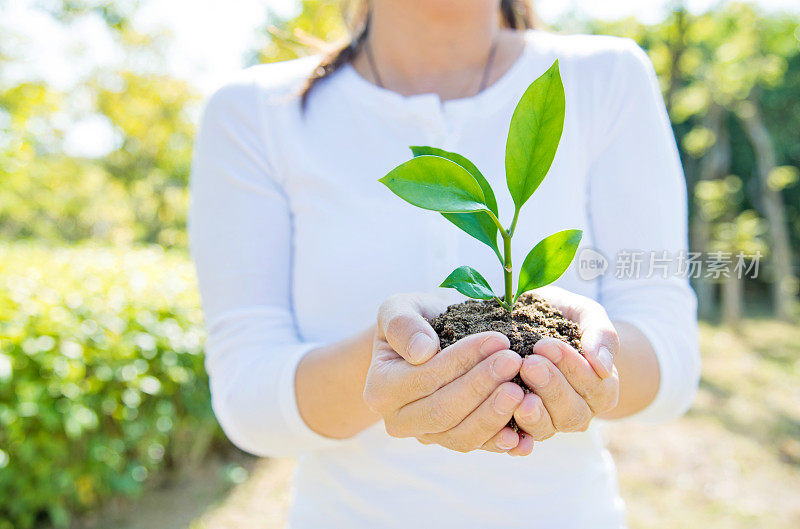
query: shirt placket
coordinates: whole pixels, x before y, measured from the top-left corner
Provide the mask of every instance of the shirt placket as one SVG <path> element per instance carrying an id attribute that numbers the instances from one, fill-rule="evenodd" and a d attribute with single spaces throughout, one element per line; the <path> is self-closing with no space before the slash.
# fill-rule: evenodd
<path id="1" fill-rule="evenodd" d="M 428 261 L 427 272 L 427 284 L 431 285 L 431 289 L 436 295 L 449 302 L 454 301 L 454 296 L 452 292 L 446 289 L 434 289 L 436 285 L 440 284 L 458 264 L 457 260 L 459 248 L 459 234 L 456 228 L 440 215 L 430 215 L 428 226 L 429 233 L 426 237 Z M 430 97 L 413 102 L 419 105 L 413 109 L 419 121 L 423 126 L 428 146 L 439 148 L 450 151 L 457 150 L 457 144 L 460 133 L 454 126 L 454 122 L 447 114 L 444 107 L 436 96 Z"/>

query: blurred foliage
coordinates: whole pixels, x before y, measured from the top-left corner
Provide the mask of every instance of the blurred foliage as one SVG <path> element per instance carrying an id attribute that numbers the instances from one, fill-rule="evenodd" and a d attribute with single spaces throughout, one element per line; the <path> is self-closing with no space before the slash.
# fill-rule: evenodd
<path id="1" fill-rule="evenodd" d="M 6 85 L 1 81 L 4 61 L 0 60 L 0 236 L 9 239 L 31 239 L 72 242 L 90 239 L 112 243 L 155 243 L 167 247 L 186 247 L 185 225 L 188 202 L 188 184 L 194 128 L 194 115 L 200 102 L 199 94 L 186 82 L 161 73 L 165 42 L 157 35 L 141 34 L 127 24 L 115 24 L 107 19 L 107 12 L 112 6 L 120 13 L 130 13 L 139 2 L 45 2 L 43 6 L 68 25 L 75 17 L 103 15 L 125 59 L 119 68 L 98 69 L 67 91 L 59 91 L 41 81 L 27 81 Z M 88 158 L 65 154 L 64 145 L 72 124 L 88 116 L 97 117 L 109 127 L 116 147 L 99 158 Z"/>
<path id="2" fill-rule="evenodd" d="M 119 30 L 128 28 L 131 17 L 142 4 L 142 0 L 39 0 L 41 8 L 49 12 L 56 18 L 64 22 L 68 22 L 87 14 L 97 14 L 111 27 Z"/>
<path id="3" fill-rule="evenodd" d="M 265 25 L 261 32 L 264 40 L 257 44 L 248 61 L 253 64 L 283 61 L 325 51 L 330 46 L 340 44 L 349 37 L 346 25 L 347 11 L 347 2 L 324 0 L 301 0 L 299 14 L 289 18 L 282 18 L 270 10 Z"/>
<path id="4" fill-rule="evenodd" d="M 800 18 L 795 14 L 762 12 L 752 4 L 737 2 L 721 5 L 705 13 L 695 14 L 688 11 L 684 2 L 677 1 L 666 21 L 648 26 L 634 19 L 610 22 L 588 21 L 584 26 L 591 32 L 631 37 L 648 51 L 660 80 L 682 158 L 691 202 L 690 217 L 693 250 L 707 251 L 736 244 L 741 251 L 747 248 L 770 248 L 764 278 L 774 285 L 792 286 L 791 299 L 796 302 L 800 239 L 800 188 L 797 184 L 800 150 L 797 132 L 800 127 Z M 714 311 L 714 290 L 701 290 L 701 310 L 705 315 Z M 790 311 L 784 286 L 783 295 L 774 297 L 775 312 L 784 316 Z M 733 196 L 724 192 L 733 181 L 738 182 Z M 768 160 L 775 167 L 758 167 Z M 761 133 L 757 142 L 754 133 Z M 709 223 L 708 229 L 699 225 Z"/>
<path id="5" fill-rule="evenodd" d="M 122 138 L 119 147 L 107 155 L 102 164 L 112 181 L 122 183 L 130 202 L 129 212 L 134 216 L 132 237 L 134 241 L 153 242 L 169 247 L 186 245 L 185 223 L 188 204 L 187 188 L 191 161 L 194 127 L 186 111 L 199 100 L 185 83 L 163 76 L 145 76 L 126 71 L 117 76 L 118 85 L 112 89 L 100 86 L 95 89 L 98 110 L 109 119 Z"/>
<path id="6" fill-rule="evenodd" d="M 203 331 L 192 266 L 182 253 L 174 254 L 155 248 L 145 250 L 84 248 L 54 250 L 22 245 L 0 245 L 0 529 L 29 529 L 44 516 L 57 526 L 64 526 L 73 512 L 87 511 L 111 495 L 138 495 L 147 476 L 167 466 L 180 466 L 201 460 L 215 439 L 222 438 L 212 414 L 202 352 Z"/>

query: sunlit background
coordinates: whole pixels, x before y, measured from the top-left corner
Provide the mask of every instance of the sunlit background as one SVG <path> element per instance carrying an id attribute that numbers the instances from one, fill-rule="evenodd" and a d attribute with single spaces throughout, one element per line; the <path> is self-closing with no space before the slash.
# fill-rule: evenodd
<path id="1" fill-rule="evenodd" d="M 345 37 L 337 1 L 252 0 L 0 0 L 0 529 L 56 528 L 246 529 L 282 527 L 292 461 L 257 461 L 230 447 L 211 414 L 202 353 L 203 330 L 185 230 L 193 136 L 204 98 L 241 67 L 316 53 L 304 43 Z M 694 282 L 700 301 L 704 374 L 697 403 L 687 417 L 667 426 L 651 427 L 626 423 L 608 425 L 608 441 L 618 463 L 631 529 L 690 527 L 792 529 L 800 526 L 800 333 L 798 322 L 798 278 L 800 271 L 800 8 L 795 0 L 737 3 L 702 0 L 541 0 L 535 4 L 539 16 L 553 31 L 599 33 L 632 37 L 647 50 L 657 69 L 688 179 L 691 249 L 707 252 L 762 252 L 762 267 L 758 279 L 698 277 Z"/>

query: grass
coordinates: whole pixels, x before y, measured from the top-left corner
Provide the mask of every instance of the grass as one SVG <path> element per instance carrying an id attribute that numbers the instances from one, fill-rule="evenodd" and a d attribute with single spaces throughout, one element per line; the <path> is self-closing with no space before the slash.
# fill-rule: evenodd
<path id="1" fill-rule="evenodd" d="M 661 529 L 687 527 L 795 529 L 800 526 L 800 344 L 800 327 L 767 319 L 749 319 L 735 330 L 723 326 L 702 324 L 701 335 L 704 360 L 702 385 L 695 405 L 686 417 L 667 425 L 646 425 L 624 422 L 609 425 L 605 432 L 619 469 L 622 493 L 627 503 L 630 529 Z M 292 461 L 247 460 L 235 466 L 238 484 L 215 488 L 208 482 L 231 483 L 231 462 L 205 469 L 203 479 L 185 480 L 150 492 L 127 516 L 116 517 L 113 524 L 99 522 L 101 527 L 117 527 L 121 529 L 276 529 L 284 525 Z M 209 490 L 218 490 L 216 500 L 209 501 Z"/>
<path id="2" fill-rule="evenodd" d="M 620 423 L 609 426 L 609 445 L 617 460 L 623 497 L 627 500 L 630 528 L 650 529 L 712 526 L 716 529 L 766 527 L 779 529 L 800 527 L 800 354 L 800 327 L 766 319 L 751 319 L 734 329 L 721 326 L 702 325 L 703 377 L 697 401 L 687 416 L 671 424 L 654 426 Z"/>

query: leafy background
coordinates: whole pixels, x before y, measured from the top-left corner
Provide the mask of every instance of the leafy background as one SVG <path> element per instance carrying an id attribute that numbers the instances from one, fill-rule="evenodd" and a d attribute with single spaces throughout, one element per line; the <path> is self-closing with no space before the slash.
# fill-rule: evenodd
<path id="1" fill-rule="evenodd" d="M 89 18 L 101 20 L 125 59 L 120 64 L 95 68 L 70 89 L 4 74 L 22 66 L 18 38 L 5 30 L 0 38 L 0 529 L 40 527 L 277 527 L 284 517 L 290 462 L 250 460 L 229 447 L 213 419 L 202 361 L 202 327 L 192 268 L 186 256 L 185 220 L 192 139 L 201 100 L 198 89 L 169 72 L 161 60 L 170 38 L 142 32 L 132 21 L 143 0 L 39 2 L 38 8 L 65 26 Z M 800 19 L 797 14 L 768 13 L 746 3 L 722 3 L 703 14 L 689 12 L 677 1 L 669 17 L 653 25 L 630 19 L 611 22 L 568 16 L 558 21 L 555 29 L 631 36 L 647 50 L 655 64 L 681 152 L 690 198 L 692 247 L 699 250 L 761 250 L 765 255 L 764 272 L 758 281 L 696 282 L 703 318 L 704 376 L 697 405 L 685 419 L 657 429 L 620 423 L 609 428 L 610 444 L 618 462 L 632 527 L 671 527 L 704 523 L 719 527 L 797 527 L 800 523 L 800 393 L 800 332 L 796 323 L 800 240 Z M 297 17 L 266 16 L 262 40 L 254 43 L 247 62 L 277 61 L 311 53 L 318 43 L 345 35 L 337 2 L 305 0 Z M 63 147 L 73 122 L 90 115 L 112 125 L 117 141 L 107 153 L 97 157 L 70 156 Z"/>

